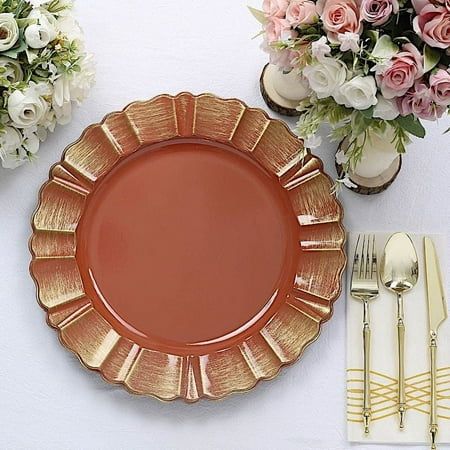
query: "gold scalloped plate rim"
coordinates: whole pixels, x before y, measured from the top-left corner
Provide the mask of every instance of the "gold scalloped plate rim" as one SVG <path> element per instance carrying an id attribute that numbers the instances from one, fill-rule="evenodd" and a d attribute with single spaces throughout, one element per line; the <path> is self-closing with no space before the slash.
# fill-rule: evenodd
<path id="1" fill-rule="evenodd" d="M 333 205 L 337 210 L 337 219 L 329 222 L 336 225 L 339 233 L 339 246 L 330 250 L 338 252 L 340 263 L 336 270 L 337 286 L 332 297 L 328 299 L 328 313 L 318 320 L 316 329 L 301 337 L 302 341 L 298 351 L 287 360 L 283 362 L 279 357 L 274 371 L 269 375 L 257 375 L 252 373 L 254 380 L 244 388 L 230 386 L 220 394 L 211 394 L 203 392 L 195 398 L 189 398 L 181 394 L 181 389 L 173 396 L 163 396 L 151 390 L 132 388 L 125 380 L 111 380 L 102 368 L 103 361 L 98 367 L 89 364 L 82 355 L 79 349 L 74 348 L 65 341 L 62 334 L 63 329 L 50 321 L 50 308 L 43 303 L 41 293 L 42 287 L 33 269 L 33 262 L 39 259 L 33 248 L 33 240 L 39 230 L 36 225 L 36 217 L 44 204 L 43 192 L 52 182 L 54 169 L 65 162 L 68 151 L 85 140 L 90 132 L 96 128 L 104 125 L 111 118 L 116 115 L 124 114 L 135 105 L 151 104 L 159 100 L 169 98 L 174 102 L 182 96 L 186 96 L 197 101 L 202 98 L 209 98 L 219 102 L 240 104 L 243 108 L 243 113 L 247 111 L 262 115 L 268 124 L 274 123 L 282 127 L 287 136 L 293 137 L 301 143 L 284 122 L 270 117 L 264 110 L 248 107 L 246 103 L 236 98 L 223 99 L 209 93 L 194 95 L 188 92 L 181 92 L 176 95 L 162 94 L 145 101 L 139 101 L 131 102 L 120 111 L 114 111 L 105 115 L 99 123 L 92 124 L 85 128 L 80 137 L 65 148 L 59 161 L 52 165 L 49 171 L 49 179 L 39 188 L 37 205 L 32 215 L 31 223 L 32 233 L 28 243 L 29 248 L 32 258 L 29 269 L 36 288 L 37 303 L 46 313 L 46 323 L 57 332 L 59 341 L 63 346 L 77 357 L 83 367 L 88 370 L 98 372 L 105 381 L 114 385 L 122 385 L 130 394 L 152 397 L 163 402 L 181 399 L 188 403 L 194 403 L 203 398 L 211 400 L 221 400 L 234 393 L 244 393 L 250 391 L 261 381 L 267 381 L 276 378 L 283 367 L 291 365 L 298 361 L 306 349 L 319 338 L 323 324 L 330 320 L 333 315 L 335 301 L 340 297 L 343 288 L 342 278 L 347 262 L 345 251 L 346 234 L 343 225 L 344 210 L 339 200 L 331 195 Z M 304 149 L 306 155 L 318 165 L 317 171 L 331 184 L 332 180 L 324 171 L 323 163 L 319 158 L 311 154 L 309 150 Z M 180 380 L 182 375 L 180 368 Z M 127 155 L 122 155 L 119 159 Z"/>

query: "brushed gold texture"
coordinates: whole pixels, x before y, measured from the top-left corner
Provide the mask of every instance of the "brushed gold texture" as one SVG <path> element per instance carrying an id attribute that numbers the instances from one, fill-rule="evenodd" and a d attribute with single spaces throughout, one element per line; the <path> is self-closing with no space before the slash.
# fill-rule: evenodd
<path id="1" fill-rule="evenodd" d="M 269 118 L 264 111 L 248 107 L 238 99 L 222 99 L 210 94 L 194 95 L 184 92 L 175 96 L 161 95 L 150 100 L 132 103 L 122 111 L 108 114 L 101 123 L 89 126 L 79 139 L 65 150 L 61 161 L 51 169 L 49 179 L 40 190 L 38 205 L 32 219 L 33 232 L 29 245 L 32 256 L 30 271 L 36 285 L 38 302 L 47 314 L 47 323 L 58 331 L 61 342 L 78 357 L 86 368 L 97 370 L 108 382 L 121 384 L 132 393 L 147 395 L 163 400 L 182 399 L 194 403 L 201 398 L 218 399 L 234 392 L 243 392 L 253 388 L 261 380 L 274 379 L 281 367 L 297 360 L 307 346 L 317 339 L 321 324 L 331 318 L 333 305 L 341 291 L 341 279 L 346 263 L 344 248 L 343 209 L 331 192 L 332 180 L 324 174 L 322 162 L 303 147 L 303 143 L 282 122 Z M 225 144 L 248 155 L 267 171 L 277 177 L 282 187 L 286 189 L 299 224 L 300 234 L 298 242 L 301 252 L 295 283 L 285 303 L 261 329 L 235 346 L 209 354 L 197 356 L 169 354 L 140 346 L 118 333 L 95 308 L 91 299 L 87 298 L 75 257 L 76 247 L 76 229 L 84 210 L 86 201 L 96 183 L 120 161 L 146 145 L 191 136 Z"/>

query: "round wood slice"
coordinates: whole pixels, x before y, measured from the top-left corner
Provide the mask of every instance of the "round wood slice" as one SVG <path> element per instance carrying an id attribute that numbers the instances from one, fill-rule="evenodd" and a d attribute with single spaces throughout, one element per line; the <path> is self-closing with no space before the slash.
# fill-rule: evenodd
<path id="1" fill-rule="evenodd" d="M 396 179 L 402 167 L 402 158 L 400 154 L 393 162 L 386 171 L 374 178 L 365 178 L 353 173 L 349 173 L 349 179 L 357 186 L 349 188 L 349 189 L 361 195 L 371 195 L 378 194 L 386 190 Z M 337 171 L 339 177 L 343 176 L 344 172 L 342 165 L 335 163 Z M 342 141 L 338 149 L 339 152 L 344 141 Z"/>
<path id="2" fill-rule="evenodd" d="M 260 88 L 262 96 L 265 102 L 270 109 L 282 115 L 293 117 L 297 117 L 302 114 L 296 109 L 300 101 L 289 100 L 279 95 L 276 91 L 273 86 L 272 78 L 274 74 L 278 69 L 277 67 L 271 64 L 267 64 L 263 69 L 260 79 Z"/>

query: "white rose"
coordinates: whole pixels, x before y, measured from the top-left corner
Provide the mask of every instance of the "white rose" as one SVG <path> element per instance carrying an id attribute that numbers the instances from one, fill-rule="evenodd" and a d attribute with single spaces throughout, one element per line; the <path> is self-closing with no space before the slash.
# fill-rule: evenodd
<path id="1" fill-rule="evenodd" d="M 51 132 L 53 132 L 55 129 L 57 122 L 57 120 L 55 112 L 53 108 L 49 108 L 46 114 L 38 127 L 37 133 L 40 140 L 43 141 L 46 139 L 47 135 L 47 130 Z"/>
<path id="2" fill-rule="evenodd" d="M 19 30 L 18 25 L 12 13 L 0 13 L 0 51 L 6 51 L 13 47 L 17 41 L 19 37 Z"/>
<path id="3" fill-rule="evenodd" d="M 87 96 L 91 88 L 95 81 L 95 75 L 94 64 L 92 55 L 88 54 L 79 62 L 80 68 L 78 72 L 60 74 L 54 82 L 53 89 L 52 105 L 57 122 L 63 125 L 69 123 L 71 119 L 72 107 L 72 102 L 81 103 Z"/>
<path id="4" fill-rule="evenodd" d="M 0 79 L 4 79 L 7 83 L 12 84 L 23 80 L 23 71 L 21 66 L 19 62 L 13 59 L 5 57 L 0 57 Z"/>
<path id="5" fill-rule="evenodd" d="M 378 118 L 386 120 L 393 120 L 398 117 L 399 113 L 397 106 L 395 101 L 385 98 L 381 95 L 378 95 L 378 102 L 374 109 L 373 116 L 374 118 Z"/>
<path id="6" fill-rule="evenodd" d="M 23 133 L 24 135 L 23 146 L 29 153 L 34 154 L 39 150 L 40 143 L 39 138 L 35 131 L 28 130 L 24 130 Z"/>
<path id="7" fill-rule="evenodd" d="M 72 15 L 67 15 L 58 18 L 57 23 L 57 27 L 59 32 L 65 36 L 70 42 L 75 41 L 78 45 L 82 47 L 83 41 L 83 33 L 78 23 Z"/>
<path id="8" fill-rule="evenodd" d="M 311 88 L 316 93 L 318 98 L 325 98 L 333 95 L 336 90 L 346 81 L 347 70 L 345 65 L 342 61 L 329 57 L 323 57 L 318 63 L 308 66 L 303 69 L 303 74 L 308 80 Z"/>
<path id="9" fill-rule="evenodd" d="M 51 14 L 44 10 L 38 9 L 33 9 L 27 19 L 32 19 L 37 22 L 28 26 L 25 30 L 25 39 L 28 46 L 35 49 L 39 49 L 46 46 L 57 37 L 56 19 Z"/>
<path id="10" fill-rule="evenodd" d="M 26 152 L 21 148 L 22 141 L 22 137 L 19 131 L 12 127 L 6 126 L 0 134 L 0 156 L 3 168 L 13 169 L 21 165 L 25 161 L 26 157 Z"/>
<path id="11" fill-rule="evenodd" d="M 358 110 L 365 110 L 377 104 L 377 86 L 374 77 L 370 76 L 357 76 L 345 83 L 335 92 L 334 97 L 337 103 L 345 105 L 348 108 L 354 108 Z"/>
<path id="12" fill-rule="evenodd" d="M 2 152 L 10 153 L 17 150 L 21 144 L 21 140 L 22 141 L 20 132 L 14 128 L 9 126 L 5 126 L 5 127 L 0 133 L 0 147 Z"/>
<path id="13" fill-rule="evenodd" d="M 70 76 L 64 73 L 59 76 L 56 80 L 53 85 L 53 90 L 52 106 L 62 107 L 66 102 L 71 102 L 70 85 Z"/>
<path id="14" fill-rule="evenodd" d="M 40 94 L 38 85 L 32 84 L 23 91 L 17 90 L 10 95 L 8 99 L 8 113 L 15 126 L 19 128 L 25 128 L 35 126 L 43 119 L 47 112 L 48 108 L 48 104 Z"/>
<path id="15" fill-rule="evenodd" d="M 86 99 L 91 89 L 95 82 L 95 65 L 94 58 L 92 54 L 86 54 L 84 58 L 79 62 L 80 68 L 80 72 L 75 72 L 71 75 L 70 82 L 70 99 L 78 104 Z"/>
<path id="16" fill-rule="evenodd" d="M 24 164 L 27 160 L 27 155 L 25 150 L 21 148 L 16 151 L 17 152 L 4 154 L 1 159 L 2 167 L 6 169 L 15 169 L 20 166 Z"/>
<path id="17" fill-rule="evenodd" d="M 53 105 L 56 120 L 60 125 L 64 125 L 68 124 L 71 120 L 72 116 L 72 103 L 70 102 L 66 102 L 59 106 Z"/>

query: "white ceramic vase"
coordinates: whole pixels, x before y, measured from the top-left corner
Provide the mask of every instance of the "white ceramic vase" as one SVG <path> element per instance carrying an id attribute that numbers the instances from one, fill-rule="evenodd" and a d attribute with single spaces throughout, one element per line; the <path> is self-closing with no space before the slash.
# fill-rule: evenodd
<path id="1" fill-rule="evenodd" d="M 286 100 L 298 102 L 308 97 L 310 93 L 310 90 L 308 85 L 304 78 L 294 70 L 286 73 L 278 69 L 272 75 L 273 88 L 279 96 Z"/>
<path id="2" fill-rule="evenodd" d="M 365 144 L 362 158 L 355 168 L 349 174 L 349 179 L 357 186 L 351 189 L 362 194 L 375 194 L 383 191 L 390 186 L 397 176 L 401 168 L 402 160 L 393 143 L 394 135 L 394 131 L 391 126 L 383 133 L 371 133 Z M 345 152 L 349 141 L 345 140 L 341 143 L 339 152 Z"/>
<path id="3" fill-rule="evenodd" d="M 389 127 L 384 134 L 371 133 L 364 147 L 364 152 L 361 160 L 356 167 L 354 171 L 355 174 L 361 177 L 368 178 L 374 178 L 386 172 L 396 159 L 398 159 L 399 155 L 393 143 L 394 135 L 392 127 Z"/>
<path id="4" fill-rule="evenodd" d="M 261 78 L 261 92 L 265 101 L 271 109 L 281 114 L 291 116 L 298 116 L 299 112 L 296 109 L 300 101 L 310 96 L 310 89 L 306 80 L 294 70 L 287 73 L 280 70 L 276 65 L 268 64 L 264 69 Z"/>

